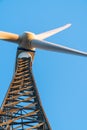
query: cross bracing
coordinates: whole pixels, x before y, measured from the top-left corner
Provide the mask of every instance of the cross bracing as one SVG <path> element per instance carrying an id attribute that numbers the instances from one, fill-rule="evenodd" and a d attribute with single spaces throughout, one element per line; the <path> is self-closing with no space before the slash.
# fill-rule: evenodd
<path id="1" fill-rule="evenodd" d="M 15 72 L 14 76 L 7 93 L 1 108 L 0 115 L 0 124 L 1 130 L 5 129 L 12 130 L 51 130 L 49 123 L 42 106 L 39 95 L 36 85 L 33 75 L 32 70 L 32 62 L 31 57 L 26 57 L 18 58 L 18 57 L 20 50 L 20 48 L 17 53 L 16 69 Z"/>
<path id="2" fill-rule="evenodd" d="M 76 55 L 80 56 L 84 56 L 87 57 L 87 52 L 80 51 L 76 49 L 71 48 L 66 46 L 61 46 L 63 45 L 52 43 L 44 40 L 47 38 L 68 28 L 72 25 L 70 24 L 65 24 L 67 25 L 39 34 L 35 34 L 31 32 L 25 32 L 21 35 L 16 34 L 7 32 L 0 31 L 0 40 L 3 40 L 8 41 L 14 43 L 16 43 L 20 49 L 19 49 L 17 53 L 17 57 L 15 69 L 15 73 L 11 84 L 8 90 L 2 105 L 0 112 L 0 130 L 34 130 L 32 129 L 41 130 L 51 130 L 50 126 L 43 109 L 36 86 L 36 84 L 33 77 L 32 70 L 32 65 L 31 65 L 34 58 L 34 50 L 38 48 L 39 49 L 50 51 Z M 25 52 L 29 51 L 28 52 L 28 53 Z M 20 57 L 19 55 L 20 53 Z M 23 56 L 24 54 L 24 58 Z"/>

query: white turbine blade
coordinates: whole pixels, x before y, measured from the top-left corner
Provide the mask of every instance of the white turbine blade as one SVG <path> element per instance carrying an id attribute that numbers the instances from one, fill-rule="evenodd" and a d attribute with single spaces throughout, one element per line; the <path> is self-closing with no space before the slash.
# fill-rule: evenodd
<path id="1" fill-rule="evenodd" d="M 9 41 L 12 42 L 17 42 L 19 38 L 19 35 L 12 33 L 11 33 L 0 31 L 0 39 L 3 40 Z"/>
<path id="2" fill-rule="evenodd" d="M 70 27 L 71 25 L 72 24 L 67 24 L 63 26 L 49 31 L 39 34 L 35 35 L 38 37 L 36 38 L 42 40 L 47 38 L 51 36 L 64 30 Z"/>
<path id="3" fill-rule="evenodd" d="M 77 55 L 83 56 L 87 56 L 87 52 L 85 52 L 74 49 L 64 46 L 57 44 L 52 43 L 45 41 L 43 41 L 35 39 L 36 40 L 32 40 L 31 42 L 31 46 L 32 48 L 36 48 L 50 51 L 59 52 L 72 54 Z"/>

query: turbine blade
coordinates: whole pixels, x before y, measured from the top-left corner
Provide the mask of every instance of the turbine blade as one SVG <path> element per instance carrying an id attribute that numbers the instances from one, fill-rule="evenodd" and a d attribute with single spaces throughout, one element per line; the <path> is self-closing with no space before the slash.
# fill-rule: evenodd
<path id="1" fill-rule="evenodd" d="M 35 39 L 36 40 L 32 40 L 31 42 L 31 46 L 32 48 L 36 48 L 45 50 L 57 52 L 66 53 L 70 54 L 83 56 L 87 56 L 87 52 L 85 52 L 74 49 L 64 46 L 60 45 L 61 44 L 56 44 L 45 41 L 43 41 Z"/>
<path id="2" fill-rule="evenodd" d="M 72 24 L 67 24 L 63 26 L 49 31 L 39 34 L 35 35 L 38 37 L 36 38 L 42 40 L 47 38 L 51 36 L 64 30 L 70 27 L 71 25 Z"/>
<path id="3" fill-rule="evenodd" d="M 19 35 L 12 33 L 11 33 L 0 31 L 0 39 L 3 40 L 9 41 L 12 42 L 18 42 L 19 36 Z"/>

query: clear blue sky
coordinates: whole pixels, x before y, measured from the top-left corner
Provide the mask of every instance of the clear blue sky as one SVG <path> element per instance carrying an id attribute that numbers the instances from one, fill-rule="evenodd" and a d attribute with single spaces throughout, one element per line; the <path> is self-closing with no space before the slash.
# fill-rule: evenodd
<path id="1" fill-rule="evenodd" d="M 87 58 L 78 56 L 69 55 L 58 53 L 37 50 L 35 58 L 33 65 L 33 70 L 35 78 L 40 95 L 42 102 L 44 108 L 52 128 L 52 130 L 87 130 Z M 87 0 L 60 0 L 62 1 L 56 0 L 0 0 L 0 30 L 5 31 L 21 34 L 25 31 L 31 31 L 35 33 L 39 33 L 61 26 L 68 23 L 72 23 L 72 27 L 58 34 L 47 39 L 48 41 L 56 43 L 60 43 L 62 45 L 66 45 L 70 47 L 78 49 L 83 51 L 87 51 Z M 0 105 L 2 102 L 9 85 L 11 81 L 14 70 L 15 60 L 17 45 L 12 44 L 4 41 L 0 41 Z"/>

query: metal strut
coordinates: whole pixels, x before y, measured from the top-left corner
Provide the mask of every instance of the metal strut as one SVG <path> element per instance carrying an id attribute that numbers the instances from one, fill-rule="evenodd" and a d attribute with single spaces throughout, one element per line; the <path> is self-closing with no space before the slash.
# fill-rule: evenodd
<path id="1" fill-rule="evenodd" d="M 32 72 L 32 62 L 31 57 L 25 57 L 19 58 L 18 55 L 22 52 L 26 52 L 26 50 L 24 50 L 18 49 L 16 61 L 16 68 L 14 76 L 3 102 L 2 105 L 0 112 L 0 130 L 51 130 L 49 123 L 42 106 L 38 92 L 34 78 Z M 30 52 L 32 53 L 33 56 L 34 54 L 34 52 Z"/>

